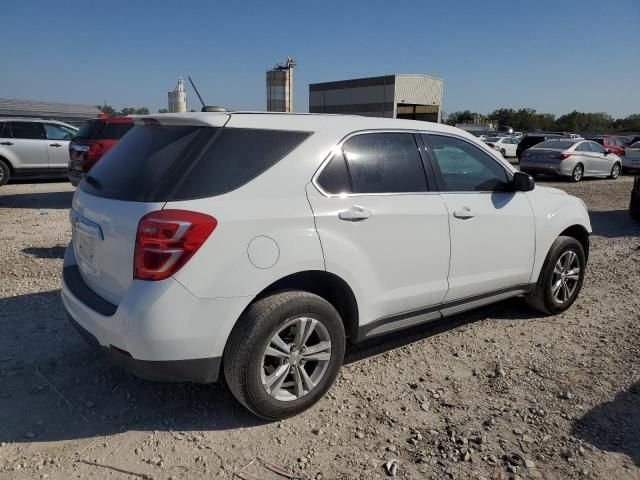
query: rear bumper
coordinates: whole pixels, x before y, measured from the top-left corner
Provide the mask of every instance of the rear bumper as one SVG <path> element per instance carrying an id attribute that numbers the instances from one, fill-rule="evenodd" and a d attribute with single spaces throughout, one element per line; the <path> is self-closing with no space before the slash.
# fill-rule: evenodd
<path id="1" fill-rule="evenodd" d="M 549 164 L 528 162 L 525 160 L 520 160 L 520 170 L 525 173 L 532 174 L 543 174 L 552 175 L 571 176 L 573 171 L 573 165 Z"/>
<path id="2" fill-rule="evenodd" d="M 152 381 L 175 382 L 214 383 L 218 378 L 222 357 L 216 357 L 197 359 L 166 361 L 150 361 L 134 359 L 129 353 L 111 346 L 107 347 L 102 346 L 96 337 L 74 320 L 72 316 L 68 315 L 70 322 L 87 342 L 105 355 L 110 362 L 124 369 L 141 378 Z"/>
<path id="3" fill-rule="evenodd" d="M 217 381 L 219 368 L 228 336 L 243 310 L 252 299 L 248 297 L 204 299 L 195 297 L 173 278 L 157 282 L 133 281 L 118 305 L 113 305 L 95 293 L 84 281 L 76 264 L 73 250 L 70 246 L 66 251 L 62 279 L 62 300 L 71 321 L 87 340 L 101 349 L 111 361 L 141 377 L 154 380 L 209 383 Z"/>

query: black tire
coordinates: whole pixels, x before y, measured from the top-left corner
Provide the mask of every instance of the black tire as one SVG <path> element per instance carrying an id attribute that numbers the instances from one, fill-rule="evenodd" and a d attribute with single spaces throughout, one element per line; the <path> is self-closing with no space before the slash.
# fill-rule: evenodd
<path id="1" fill-rule="evenodd" d="M 346 341 L 343 323 L 339 314 L 331 304 L 319 296 L 303 291 L 285 291 L 262 298 L 251 304 L 243 314 L 232 331 L 226 346 L 223 360 L 225 377 L 230 390 L 238 401 L 255 415 L 268 420 L 277 420 L 295 415 L 309 408 L 322 398 L 335 381 L 343 360 Z M 264 352 L 272 338 L 281 328 L 294 318 L 309 317 L 321 323 L 329 337 L 331 344 L 330 356 L 327 367 L 315 386 L 299 398 L 287 401 L 277 399 L 269 394 L 262 382 Z M 287 378 L 294 373 L 286 373 Z"/>
<path id="2" fill-rule="evenodd" d="M 619 163 L 615 163 L 614 166 L 613 166 L 609 176 L 610 179 L 616 179 L 620 176 L 621 170 L 621 166 Z"/>
<path id="3" fill-rule="evenodd" d="M 575 166 L 570 178 L 573 183 L 581 181 L 584 175 L 584 169 L 583 165 L 579 163 Z"/>
<path id="4" fill-rule="evenodd" d="M 9 181 L 10 175 L 11 174 L 10 169 L 7 163 L 2 159 L 0 159 L 0 186 L 4 185 Z"/>
<path id="5" fill-rule="evenodd" d="M 505 149 L 501 149 L 500 152 L 504 159 L 505 157 L 506 159 L 506 151 Z"/>
<path id="6" fill-rule="evenodd" d="M 564 311 L 572 305 L 580 292 L 584 279 L 586 264 L 586 258 L 584 250 L 579 241 L 572 237 L 564 236 L 560 236 L 553 243 L 545 260 L 538 279 L 533 291 L 525 297 L 527 304 L 532 308 L 548 315 L 556 314 Z M 560 303 L 554 299 L 552 291 L 554 275 L 554 270 L 558 261 L 565 253 L 570 251 L 574 252 L 577 256 L 580 270 L 578 279 L 575 288 L 566 301 Z"/>

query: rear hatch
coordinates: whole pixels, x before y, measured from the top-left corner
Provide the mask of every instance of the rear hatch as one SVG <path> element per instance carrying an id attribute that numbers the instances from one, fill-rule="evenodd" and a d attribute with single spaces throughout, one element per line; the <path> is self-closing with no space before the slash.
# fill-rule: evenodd
<path id="1" fill-rule="evenodd" d="M 228 115 L 214 114 L 208 116 L 206 123 L 192 119 L 188 122 L 181 118 L 144 119 L 114 146 L 83 180 L 75 193 L 70 214 L 72 226 L 72 243 L 81 276 L 90 288 L 109 302 L 118 305 L 133 279 L 133 257 L 138 223 L 145 214 L 162 208 L 176 186 L 175 178 L 180 177 L 194 153 L 202 148 L 228 120 Z"/>
<path id="2" fill-rule="evenodd" d="M 92 290 L 113 304 L 118 305 L 134 278 L 134 257 L 137 231 L 140 221 L 146 214 L 163 209 L 166 203 L 208 198 L 228 193 L 246 184 L 277 163 L 310 136 L 311 132 L 235 127 L 224 127 L 230 118 L 228 114 L 210 113 L 205 115 L 196 114 L 188 117 L 142 117 L 128 134 L 122 138 L 89 173 L 80 184 L 74 197 L 71 218 L 73 229 L 73 246 L 81 276 Z M 145 219 L 154 218 L 161 223 L 187 223 L 157 213 Z M 161 254 L 158 248 L 152 246 L 142 250 L 150 254 L 143 257 L 151 262 Z M 156 272 L 169 272 L 171 263 L 153 264 Z M 153 233 L 147 229 L 145 235 L 166 234 L 167 228 L 158 229 L 156 222 Z M 186 213 L 182 208 L 163 210 L 168 216 Z"/>

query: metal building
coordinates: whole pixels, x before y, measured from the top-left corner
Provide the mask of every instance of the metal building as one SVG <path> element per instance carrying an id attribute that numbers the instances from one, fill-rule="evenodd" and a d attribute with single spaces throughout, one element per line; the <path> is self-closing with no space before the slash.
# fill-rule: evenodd
<path id="1" fill-rule="evenodd" d="M 443 80 L 431 76 L 420 74 L 396 74 L 383 76 L 310 84 L 309 89 L 309 112 L 314 113 L 354 114 L 359 115 L 422 120 L 436 122 L 440 122 L 443 93 Z"/>
<path id="2" fill-rule="evenodd" d="M 277 64 L 273 69 L 266 71 L 267 105 L 267 111 L 274 112 L 293 112 L 293 68 L 295 64 L 294 60 L 289 56 L 285 64 Z"/>
<path id="3" fill-rule="evenodd" d="M 0 117 L 24 117 L 54 119 L 72 124 L 80 124 L 88 119 L 97 118 L 102 114 L 96 106 L 79 104 L 72 104 L 56 102 L 36 101 L 0 98 Z"/>
<path id="4" fill-rule="evenodd" d="M 183 77 L 179 77 L 177 86 L 173 90 L 168 92 L 168 109 L 170 113 L 179 113 L 187 111 L 187 103 L 185 87 L 185 83 Z"/>

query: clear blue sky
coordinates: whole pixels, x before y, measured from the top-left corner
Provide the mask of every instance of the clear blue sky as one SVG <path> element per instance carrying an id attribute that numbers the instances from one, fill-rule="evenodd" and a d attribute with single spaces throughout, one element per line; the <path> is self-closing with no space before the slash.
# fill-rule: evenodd
<path id="1" fill-rule="evenodd" d="M 445 79 L 444 111 L 450 112 L 467 108 L 484 114 L 497 107 L 530 107 L 559 115 L 573 110 L 606 111 L 617 117 L 640 112 L 640 0 L 437 1 L 276 1 L 266 2 L 220 1 L 72 1 L 53 3 L 22 0 L 2 2 L 3 53 L 0 57 L 0 97 L 91 103 L 107 102 L 117 108 L 125 106 L 147 106 L 153 111 L 167 106 L 166 92 L 175 86 L 177 75 L 192 75 L 208 104 L 220 104 L 236 109 L 265 109 L 265 70 L 290 55 L 297 60 L 295 101 L 296 111 L 308 111 L 308 83 L 394 73 L 425 73 Z M 200 108 L 195 95 L 189 91 L 189 107 Z"/>

